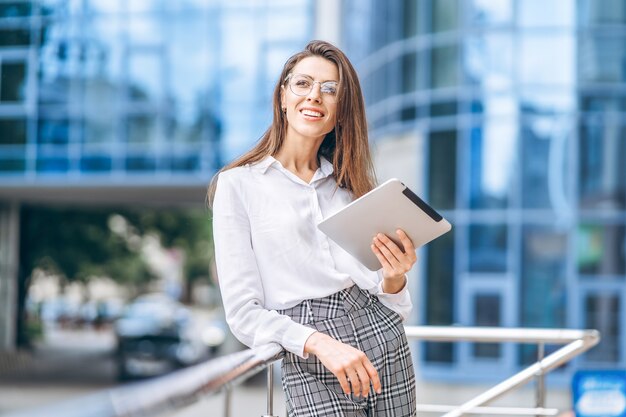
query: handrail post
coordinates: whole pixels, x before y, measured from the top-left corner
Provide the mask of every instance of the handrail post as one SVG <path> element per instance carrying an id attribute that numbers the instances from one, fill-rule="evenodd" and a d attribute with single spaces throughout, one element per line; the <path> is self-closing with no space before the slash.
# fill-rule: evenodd
<path id="1" fill-rule="evenodd" d="M 267 413 L 261 417 L 276 417 L 273 414 L 273 363 L 270 363 L 267 367 Z"/>
<path id="2" fill-rule="evenodd" d="M 537 373 L 536 378 L 536 388 L 535 392 L 536 408 L 545 408 L 545 375 L 544 371 L 541 366 Z M 538 349 L 537 354 L 537 360 L 540 365 L 544 358 L 545 354 L 545 342 L 540 342 L 537 346 Z"/>
<path id="3" fill-rule="evenodd" d="M 224 417 L 230 417 L 231 415 L 231 398 L 232 390 L 230 385 L 226 385 L 224 395 Z"/>

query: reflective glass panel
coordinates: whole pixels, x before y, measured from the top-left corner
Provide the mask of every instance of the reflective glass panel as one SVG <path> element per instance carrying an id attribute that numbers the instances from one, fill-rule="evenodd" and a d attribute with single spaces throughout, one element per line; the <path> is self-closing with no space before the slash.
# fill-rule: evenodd
<path id="1" fill-rule="evenodd" d="M 269 14 L 267 19 L 265 22 L 265 34 L 269 42 L 276 41 L 282 41 L 286 33 L 298 33 L 302 31 L 302 29 L 307 27 L 310 22 L 310 19 L 308 15 L 303 13 L 287 13 L 284 11 L 280 13 Z"/>
<path id="2" fill-rule="evenodd" d="M 156 158 L 149 156 L 128 156 L 126 159 L 126 171 L 154 171 L 156 168 Z"/>
<path id="3" fill-rule="evenodd" d="M 536 226 L 525 226 L 523 230 L 522 253 L 521 302 L 521 324 L 525 327 L 537 327 L 558 328 L 566 326 L 565 316 L 566 298 L 565 282 L 567 255 L 567 234 Z"/>
<path id="4" fill-rule="evenodd" d="M 615 24 L 622 24 L 626 22 L 626 3 L 622 0 L 578 0 L 579 5 L 577 9 L 579 20 L 582 25 Z"/>
<path id="5" fill-rule="evenodd" d="M 51 156 L 51 157 L 39 155 L 36 164 L 36 168 L 38 172 L 53 173 L 64 173 L 68 171 L 70 167 L 69 159 L 66 157 L 59 157 Z"/>
<path id="6" fill-rule="evenodd" d="M 580 207 L 591 209 L 623 210 L 626 206 L 626 128 L 621 124 L 622 116 L 615 109 L 611 111 L 606 111 L 595 119 L 582 124 L 579 136 L 579 176 Z"/>
<path id="7" fill-rule="evenodd" d="M 431 84 L 432 88 L 438 88 L 453 87 L 458 85 L 459 55 L 459 47 L 456 45 L 446 45 L 442 46 L 435 46 L 431 51 L 431 62 L 432 66 L 431 71 Z"/>
<path id="8" fill-rule="evenodd" d="M 507 25 L 512 23 L 513 9 L 513 0 L 472 0 L 471 3 L 470 15 L 469 17 L 472 24 L 483 26 L 498 25 Z"/>
<path id="9" fill-rule="evenodd" d="M 25 62 L 2 62 L 0 69 L 1 78 L 0 81 L 0 102 L 22 102 L 26 100 L 27 77 L 27 67 Z"/>
<path id="10" fill-rule="evenodd" d="M 620 345 L 622 340 L 621 299 L 617 294 L 589 294 L 585 297 L 584 304 L 584 310 L 585 314 L 584 323 L 584 328 L 591 329 L 597 329 L 602 336 L 600 343 L 589 351 L 585 356 L 588 361 L 611 363 L 617 363 L 620 359 Z"/>
<path id="11" fill-rule="evenodd" d="M 10 157 L 6 158 L 2 157 L 4 158 L 0 158 L 0 172 L 4 172 L 8 173 L 15 172 L 21 172 L 25 170 L 25 159 L 22 157 Z"/>
<path id="12" fill-rule="evenodd" d="M 438 0 L 432 2 L 432 32 L 443 32 L 458 29 L 459 24 L 458 20 L 459 12 L 459 4 L 458 0 Z"/>
<path id="13" fill-rule="evenodd" d="M 626 81 L 626 66 L 623 64 L 626 59 L 626 39 L 624 36 L 608 35 L 602 35 L 590 36 L 581 36 L 579 43 L 580 51 L 578 54 L 578 72 L 580 81 L 593 83 L 604 82 L 610 83 L 617 82 L 621 83 Z"/>
<path id="14" fill-rule="evenodd" d="M 626 237 L 624 225 L 603 225 L 581 224 L 578 229 L 577 243 L 578 253 L 578 269 L 580 274 L 593 275 L 621 275 L 621 279 L 626 272 Z"/>
<path id="15" fill-rule="evenodd" d="M 96 111 L 85 114 L 85 120 L 83 121 L 82 142 L 89 144 L 108 144 L 113 145 L 116 141 L 116 133 L 113 113 L 105 111 L 99 114 Z"/>
<path id="16" fill-rule="evenodd" d="M 0 28 L 0 47 L 23 46 L 28 46 L 30 43 L 30 28 L 26 26 L 27 27 L 10 27 Z"/>
<path id="17" fill-rule="evenodd" d="M 112 167 L 112 161 L 111 157 L 104 155 L 98 155 L 92 156 L 88 155 L 84 155 L 80 161 L 80 167 L 81 171 L 86 172 L 106 172 L 111 171 Z"/>
<path id="18" fill-rule="evenodd" d="M 126 119 L 127 137 L 128 142 L 133 143 L 145 143 L 157 141 L 157 119 L 155 115 L 145 114 L 147 115 L 141 115 L 131 116 Z"/>
<path id="19" fill-rule="evenodd" d="M 158 47 L 162 46 L 168 33 L 168 28 L 163 15 L 159 14 L 131 14 L 125 26 L 126 31 L 125 33 L 128 39 L 130 45 L 138 47 Z"/>
<path id="20" fill-rule="evenodd" d="M 403 38 L 409 38 L 423 32 L 423 28 L 419 26 L 421 22 L 420 17 L 418 14 L 420 11 L 419 3 L 414 0 L 401 0 L 401 13 L 402 17 L 403 29 Z"/>
<path id="21" fill-rule="evenodd" d="M 4 118 L 0 120 L 0 145 L 22 145 L 26 144 L 27 135 L 26 126 L 26 120 L 21 118 Z"/>
<path id="22" fill-rule="evenodd" d="M 163 0 L 126 0 L 126 8 L 129 13 L 152 13 L 157 12 L 161 10 L 163 6 Z"/>
<path id="23" fill-rule="evenodd" d="M 82 58 L 82 47 L 79 41 L 80 25 L 78 21 L 43 19 L 41 30 L 41 47 L 39 55 L 39 70 L 38 101 L 42 104 L 60 105 L 79 104 L 76 96 L 80 89 Z"/>
<path id="24" fill-rule="evenodd" d="M 520 323 L 522 327 L 551 328 L 564 328 L 567 323 L 566 318 L 567 292 L 565 287 L 567 262 L 567 235 L 561 232 L 537 226 L 525 226 L 522 231 L 521 286 L 521 306 Z M 519 350 L 519 360 L 521 364 L 528 364 L 534 362 L 537 357 L 537 347 L 533 345 L 520 345 Z M 546 345 L 546 355 L 555 350 L 554 346 Z"/>
<path id="25" fill-rule="evenodd" d="M 70 121 L 67 119 L 54 119 L 40 118 L 38 121 L 38 133 L 37 140 L 38 144 L 67 144 L 70 140 Z"/>
<path id="26" fill-rule="evenodd" d="M 418 70 L 422 67 L 417 65 L 417 52 L 413 52 L 402 55 L 401 59 L 402 75 L 402 93 L 409 93 L 414 91 L 417 89 L 418 81 Z"/>
<path id="27" fill-rule="evenodd" d="M 454 229 L 429 244 L 427 250 L 426 294 L 424 298 L 427 302 L 425 320 L 427 325 L 438 325 L 445 326 L 453 324 L 454 320 L 454 244 L 455 240 L 454 233 L 455 229 Z M 431 362 L 442 362 L 451 363 L 454 358 L 454 345 L 450 343 L 430 343 L 425 343 L 424 356 L 425 360 Z"/>
<path id="28" fill-rule="evenodd" d="M 507 237 L 507 225 L 471 225 L 469 229 L 469 272 L 482 272 L 486 273 L 495 272 L 504 272 L 508 270 L 507 265 L 507 250 L 508 246 Z"/>
<path id="29" fill-rule="evenodd" d="M 514 73 L 513 68 L 513 59 L 514 55 L 513 38 L 507 34 L 490 34 L 481 36 L 474 36 L 468 39 L 465 43 L 465 51 L 463 59 L 463 65 L 466 82 L 473 85 L 480 85 L 484 90 L 499 91 L 507 91 L 511 88 Z"/>
<path id="30" fill-rule="evenodd" d="M 0 18 L 26 17 L 32 15 L 32 5 L 30 1 L 19 1 L 21 2 L 13 1 L 6 2 L 0 3 Z"/>
<path id="31" fill-rule="evenodd" d="M 429 204 L 438 209 L 452 209 L 456 206 L 455 202 L 456 190 L 456 179 L 457 131 L 443 131 L 430 133 L 428 165 L 429 163 L 429 188 L 428 186 Z"/>
<path id="32" fill-rule="evenodd" d="M 133 101 L 160 101 L 163 97 L 163 87 L 165 84 L 164 74 L 166 59 L 165 55 L 161 54 L 165 51 L 155 52 L 137 53 L 132 54 L 129 58 L 129 74 L 128 97 Z"/>
<path id="33" fill-rule="evenodd" d="M 190 155 L 174 155 L 169 159 L 170 165 L 170 170 L 177 172 L 193 171 L 197 171 L 201 169 L 201 155 L 197 154 Z M 219 160 L 215 162 L 214 166 L 221 166 L 221 162 Z"/>
<path id="34" fill-rule="evenodd" d="M 517 127 L 512 123 L 495 119 L 486 119 L 482 126 L 471 127 L 470 134 L 470 207 L 478 209 L 506 208 L 509 204 L 511 191 L 517 164 Z M 491 108 L 498 101 L 489 99 L 486 104 Z"/>
<path id="35" fill-rule="evenodd" d="M 91 13 L 96 14 L 105 14 L 120 13 L 126 10 L 126 5 L 122 2 L 126 3 L 126 0 L 83 0 L 85 4 L 85 10 Z"/>
<path id="36" fill-rule="evenodd" d="M 537 117 L 522 125 L 521 151 L 522 199 L 523 208 L 544 209 L 553 209 L 556 213 L 567 209 L 570 205 L 570 200 L 568 192 L 572 175 L 567 175 L 569 167 L 568 149 L 567 145 L 572 133 L 569 121 L 546 117 Z"/>
<path id="37" fill-rule="evenodd" d="M 495 327 L 501 326 L 501 297 L 496 294 L 481 294 L 474 297 L 474 325 L 478 326 Z M 472 356 L 476 358 L 487 359 L 491 359 L 498 358 L 501 353 L 501 345 L 498 343 L 472 343 Z"/>
<path id="38" fill-rule="evenodd" d="M 576 47 L 573 34 L 536 34 L 532 32 L 521 36 L 519 43 L 520 47 L 518 60 L 520 81 L 524 84 L 554 85 L 556 86 L 571 85 L 575 83 L 576 68 L 575 53 Z"/>
<path id="39" fill-rule="evenodd" d="M 542 0 L 525 0 L 517 2 L 517 11 L 518 13 L 519 25 L 523 27 L 571 27 L 575 25 L 576 9 L 576 0 L 556 0 L 547 2 Z"/>

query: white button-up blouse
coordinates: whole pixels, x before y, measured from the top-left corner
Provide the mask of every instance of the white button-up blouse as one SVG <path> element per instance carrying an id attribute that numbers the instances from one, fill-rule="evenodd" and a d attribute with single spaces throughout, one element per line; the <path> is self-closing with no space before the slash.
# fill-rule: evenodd
<path id="1" fill-rule="evenodd" d="M 285 168 L 274 158 L 269 156 L 257 163 L 220 172 L 213 204 L 213 229 L 218 278 L 228 324 L 236 337 L 245 344 L 251 347 L 273 342 L 279 343 L 288 351 L 304 357 L 304 343 L 315 330 L 300 324 L 275 311 L 292 307 L 305 300 L 325 297 L 355 284 L 378 297 L 382 303 L 406 319 L 412 308 L 411 298 L 406 286 L 397 294 L 383 293 L 381 275 L 368 269 L 317 229 L 317 224 L 352 201 L 351 193 L 335 186 L 332 164 L 323 158 L 311 181 L 307 183 Z"/>

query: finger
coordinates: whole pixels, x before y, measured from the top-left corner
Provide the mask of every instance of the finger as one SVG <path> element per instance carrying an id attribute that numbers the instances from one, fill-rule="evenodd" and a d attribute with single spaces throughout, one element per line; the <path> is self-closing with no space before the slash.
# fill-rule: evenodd
<path id="1" fill-rule="evenodd" d="M 349 379 L 351 386 L 352 384 L 352 388 L 351 392 L 355 394 L 353 395 L 360 396 L 361 390 L 361 381 L 358 374 L 357 373 L 353 368 L 349 368 L 345 370 L 345 371 Z"/>
<path id="2" fill-rule="evenodd" d="M 374 237 L 374 243 L 383 255 L 394 268 L 398 266 L 399 266 L 400 262 L 399 260 L 388 248 L 378 237 Z"/>
<path id="3" fill-rule="evenodd" d="M 415 252 L 415 248 L 412 241 L 409 237 L 402 229 L 398 229 L 396 232 L 398 235 L 407 254 L 411 254 L 416 260 Z"/>
<path id="4" fill-rule="evenodd" d="M 344 371 L 340 371 L 334 375 L 338 378 L 338 380 L 343 391 L 346 395 L 350 395 L 350 391 L 351 392 L 349 383 L 346 377 L 346 375 Z"/>
<path id="5" fill-rule="evenodd" d="M 391 269 L 393 268 L 382 253 L 375 244 L 371 245 L 372 250 L 381 264 L 382 267 L 386 269 Z"/>
<path id="6" fill-rule="evenodd" d="M 357 373 L 361 384 L 361 393 L 363 397 L 367 397 L 369 393 L 370 385 L 370 378 L 364 366 L 359 366 L 356 370 Z"/>
<path id="7" fill-rule="evenodd" d="M 387 248 L 394 255 L 401 263 L 403 259 L 406 258 L 405 252 L 393 241 L 387 236 L 379 233 L 377 236 L 380 240 Z"/>
<path id="8" fill-rule="evenodd" d="M 378 373 L 377 371 L 369 360 L 370 359 L 365 359 L 367 360 L 363 361 L 363 365 L 370 378 L 371 382 L 372 385 L 375 391 L 380 394 L 381 392 L 381 385 Z"/>

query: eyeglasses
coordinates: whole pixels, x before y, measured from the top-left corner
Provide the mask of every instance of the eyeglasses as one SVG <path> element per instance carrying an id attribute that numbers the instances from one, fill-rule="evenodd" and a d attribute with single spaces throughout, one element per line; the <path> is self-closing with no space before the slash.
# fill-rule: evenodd
<path id="1" fill-rule="evenodd" d="M 308 96 L 316 83 L 320 84 L 320 92 L 326 101 L 336 102 L 337 98 L 338 82 L 334 81 L 328 81 L 322 82 L 313 80 L 310 76 L 302 74 L 289 74 L 286 79 L 292 92 L 299 96 Z"/>

